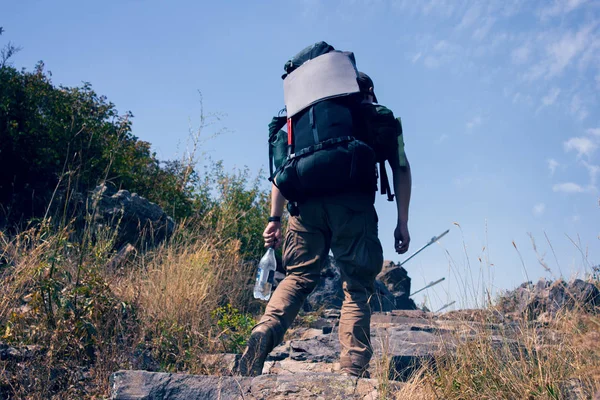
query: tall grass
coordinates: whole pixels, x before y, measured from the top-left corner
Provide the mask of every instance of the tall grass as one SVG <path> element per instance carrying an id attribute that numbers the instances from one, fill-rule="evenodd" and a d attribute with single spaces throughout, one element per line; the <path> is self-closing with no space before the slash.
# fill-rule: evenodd
<path id="1" fill-rule="evenodd" d="M 457 328 L 451 341 L 454 350 L 436 356 L 435 367 L 422 368 L 400 389 L 387 394 L 387 398 L 407 399 L 585 399 L 600 398 L 600 308 L 593 312 L 576 304 L 552 314 L 546 313 L 534 320 L 526 312 L 521 315 L 502 315 L 496 307 L 500 299 L 492 299 L 486 285 L 492 285 L 485 278 L 485 266 L 491 265 L 487 256 L 478 258 L 481 265 L 475 273 L 476 277 L 462 276 L 458 281 L 463 286 L 465 295 L 480 296 L 477 304 L 484 305 L 480 311 L 468 313 L 469 317 L 459 323 L 465 327 Z M 600 288 L 596 266 L 588 275 L 587 280 Z M 532 238 L 532 246 L 546 272 L 553 273 L 537 251 L 535 243 Z M 473 275 L 465 247 L 467 266 L 462 274 Z M 468 339 L 460 334 L 466 330 L 474 334 Z M 589 272 L 591 263 L 586 258 L 583 264 Z M 386 376 L 377 376 L 381 383 L 386 384 Z M 521 255 L 517 246 L 513 244 L 516 251 Z M 451 265 L 455 267 L 454 261 L 450 258 Z"/>
<path id="2" fill-rule="evenodd" d="M 251 300 L 250 284 L 253 265 L 242 259 L 239 240 L 225 237 L 200 221 L 181 225 L 169 242 L 143 254 L 130 254 L 128 259 L 118 264 L 112 263 L 113 252 L 110 232 L 95 236 L 95 240 L 83 240 L 71 227 L 53 228 L 49 221 L 43 221 L 40 225 L 10 238 L 0 234 L 0 341 L 19 348 L 31 344 L 30 357 L 0 364 L 0 398 L 12 396 L 19 398 L 78 398 L 108 394 L 108 377 L 114 371 L 125 368 L 139 368 L 164 371 L 211 372 L 201 354 L 238 350 L 254 320 L 243 313 L 261 307 Z"/>

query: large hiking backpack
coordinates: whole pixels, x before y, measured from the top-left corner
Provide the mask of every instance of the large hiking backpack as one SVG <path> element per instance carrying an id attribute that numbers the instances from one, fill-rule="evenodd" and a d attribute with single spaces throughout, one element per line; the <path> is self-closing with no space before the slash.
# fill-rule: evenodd
<path id="1" fill-rule="evenodd" d="M 284 67 L 284 98 L 287 116 L 275 118 L 270 126 L 270 165 L 272 169 L 274 157 L 281 159 L 281 150 L 276 155 L 274 149 L 282 148 L 271 143 L 283 141 L 281 128 L 287 123 L 286 158 L 271 175 L 270 179 L 279 189 L 284 197 L 291 202 L 303 201 L 307 198 L 344 192 L 373 192 L 376 188 L 375 152 L 364 140 L 365 130 L 360 118 L 362 96 L 356 79 L 358 75 L 353 54 L 336 50 L 325 42 L 319 42 L 303 50 L 287 62 Z"/>

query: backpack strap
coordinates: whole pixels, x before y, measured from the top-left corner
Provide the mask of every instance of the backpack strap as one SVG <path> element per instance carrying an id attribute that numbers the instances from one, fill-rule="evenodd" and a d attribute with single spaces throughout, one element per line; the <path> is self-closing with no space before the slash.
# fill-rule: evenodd
<path id="1" fill-rule="evenodd" d="M 394 200 L 395 195 L 392 192 L 390 187 L 389 180 L 385 166 L 385 160 L 384 162 L 383 160 L 379 162 L 380 172 L 380 179 L 381 193 L 382 195 L 387 194 L 387 200 L 391 202 L 391 201 L 395 201 Z"/>
<path id="2" fill-rule="evenodd" d="M 286 124 L 287 120 L 286 116 L 278 116 L 273 118 L 269 125 L 269 164 L 270 176 L 269 181 L 273 177 L 274 169 L 273 171 L 274 156 L 273 147 L 272 143 L 275 137 L 283 126 Z"/>

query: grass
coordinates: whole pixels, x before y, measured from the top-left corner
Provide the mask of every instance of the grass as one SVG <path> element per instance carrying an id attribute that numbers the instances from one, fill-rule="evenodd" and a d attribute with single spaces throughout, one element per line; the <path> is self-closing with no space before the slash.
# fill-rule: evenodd
<path id="1" fill-rule="evenodd" d="M 170 242 L 143 254 L 132 254 L 117 268 L 109 268 L 113 255 L 110 234 L 100 235 L 95 240 L 80 236 L 68 226 L 56 230 L 49 221 L 13 237 L 0 236 L 0 287 L 0 341 L 16 347 L 35 344 L 39 350 L 38 355 L 18 363 L 0 363 L 0 398 L 89 398 L 108 395 L 108 378 L 115 370 L 137 368 L 174 372 L 211 373 L 213 367 L 206 364 L 204 354 L 214 352 L 235 352 L 240 350 L 254 321 L 246 310 L 259 310 L 259 305 L 251 300 L 249 288 L 253 265 L 244 262 L 240 255 L 239 240 L 222 240 L 217 233 L 188 226 L 180 227 Z"/>
<path id="2" fill-rule="evenodd" d="M 0 398 L 100 398 L 109 394 L 108 377 L 118 369 L 145 369 L 157 371 L 222 374 L 225 368 L 204 354 L 241 351 L 261 306 L 251 298 L 252 265 L 244 261 L 239 240 L 224 237 L 218 226 L 229 226 L 225 221 L 207 226 L 198 221 L 180 225 L 171 240 L 147 252 L 131 252 L 115 263 L 114 232 L 76 232 L 72 224 L 54 225 L 51 220 L 43 220 L 33 228 L 11 237 L 0 234 L 0 341 L 16 347 L 33 346 L 32 356 L 17 363 L 0 362 Z M 399 389 L 389 374 L 391 361 L 389 342 L 381 337 L 382 357 L 373 360 L 380 398 L 415 399 L 553 399 L 591 398 L 600 388 L 600 315 L 575 309 L 532 321 L 525 315 L 494 329 L 490 326 L 493 305 L 487 295 L 484 310 L 472 314 L 470 329 L 476 329 L 475 339 L 466 341 L 457 333 L 453 340 L 456 350 L 436 357 L 436 368 L 421 369 Z M 308 314 L 296 324 L 310 324 L 314 319 Z M 589 280 L 597 282 L 599 277 L 592 275 Z"/>

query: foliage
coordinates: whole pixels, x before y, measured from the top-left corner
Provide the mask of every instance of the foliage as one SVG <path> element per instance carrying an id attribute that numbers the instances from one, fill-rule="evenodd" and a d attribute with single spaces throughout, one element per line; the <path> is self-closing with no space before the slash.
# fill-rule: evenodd
<path id="1" fill-rule="evenodd" d="M 211 316 L 220 330 L 217 336 L 223 344 L 223 351 L 230 353 L 239 353 L 243 350 L 250 335 L 252 329 L 256 322 L 250 314 L 241 312 L 230 304 L 228 304 L 212 311 Z"/>
<path id="2" fill-rule="evenodd" d="M 191 193 L 194 182 L 192 178 L 183 183 L 183 174 L 189 172 L 176 162 L 159 163 L 149 144 L 132 135 L 131 112 L 120 116 L 114 104 L 96 93 L 88 82 L 79 87 L 54 86 L 51 81 L 51 74 L 44 71 L 44 64 L 40 61 L 33 72 L 19 71 L 8 65 L 0 66 L 0 151 L 4 164 L 11 167 L 0 170 L 0 222 L 11 223 L 26 221 L 30 218 L 43 216 L 56 190 L 86 193 L 100 182 L 105 181 L 119 188 L 123 187 L 135 192 L 164 207 L 176 218 L 192 215 Z"/>
<path id="3" fill-rule="evenodd" d="M 269 193 L 260 186 L 260 174 L 249 186 L 250 174 L 247 168 L 230 172 L 225 171 L 222 162 L 213 163 L 202 184 L 200 192 L 204 201 L 204 217 L 201 222 L 205 228 L 224 240 L 239 240 L 241 257 L 248 261 L 259 261 L 264 252 L 264 243 L 262 235 L 267 219 L 270 214 L 269 201 Z"/>

